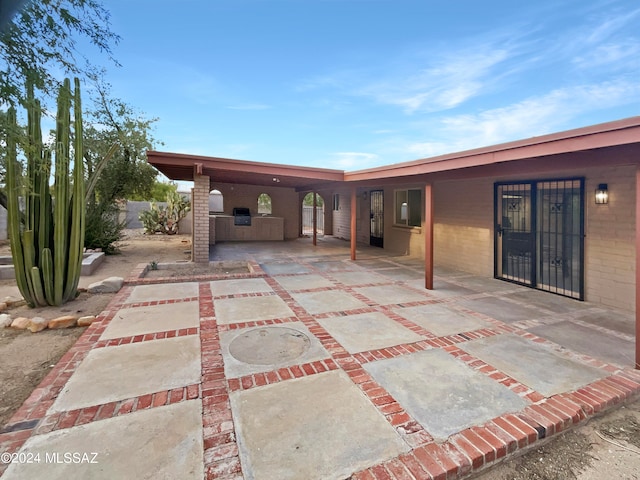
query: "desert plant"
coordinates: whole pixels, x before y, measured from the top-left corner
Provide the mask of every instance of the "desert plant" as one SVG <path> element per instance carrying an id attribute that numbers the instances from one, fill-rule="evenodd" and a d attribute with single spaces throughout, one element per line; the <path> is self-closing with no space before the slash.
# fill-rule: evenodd
<path id="1" fill-rule="evenodd" d="M 190 202 L 176 191 L 170 191 L 167 195 L 166 202 L 166 206 L 160 206 L 155 202 L 150 202 L 150 210 L 140 212 L 139 219 L 142 222 L 145 233 L 152 234 L 159 232 L 172 235 L 178 233 L 180 220 L 184 218 L 190 210 Z"/>
<path id="2" fill-rule="evenodd" d="M 33 84 L 27 86 L 27 140 L 24 148 L 26 159 L 26 173 L 23 179 L 21 165 L 17 158 L 17 145 L 19 138 L 15 110 L 12 106 L 8 112 L 9 126 L 6 139 L 7 151 L 7 167 L 8 225 L 17 286 L 29 306 L 60 305 L 76 297 L 80 274 L 84 243 L 85 204 L 85 185 L 82 156 L 83 144 L 82 121 L 79 80 L 75 78 L 75 90 L 72 96 L 70 80 L 66 78 L 60 88 L 57 105 L 55 160 L 53 199 L 49 183 L 52 152 L 43 146 L 40 123 L 42 110 L 39 103 L 34 97 Z M 70 176 L 71 152 L 71 112 L 72 104 L 74 113 L 73 176 Z M 24 197 L 24 212 L 20 211 L 20 196 Z"/>
<path id="3" fill-rule="evenodd" d="M 120 252 L 117 243 L 122 239 L 124 235 L 123 231 L 126 227 L 126 221 L 119 221 L 119 210 L 117 205 L 98 202 L 90 202 L 87 206 L 86 217 L 85 240 L 85 247 L 91 249 L 100 249 L 107 254 L 114 254 Z"/>

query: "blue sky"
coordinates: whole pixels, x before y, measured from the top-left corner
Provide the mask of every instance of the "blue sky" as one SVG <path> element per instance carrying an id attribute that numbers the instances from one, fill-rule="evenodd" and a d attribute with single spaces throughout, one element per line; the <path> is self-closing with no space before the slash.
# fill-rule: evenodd
<path id="1" fill-rule="evenodd" d="M 123 67 L 108 69 L 113 94 L 152 117 L 158 117 L 154 136 L 163 143 L 157 150 L 259 161 L 352 170 L 422 158 L 640 115 L 640 4 L 635 0 L 540 0 L 533 2 L 456 0 L 111 0 L 105 3 L 111 13 L 112 27 L 123 39 L 113 52 Z"/>

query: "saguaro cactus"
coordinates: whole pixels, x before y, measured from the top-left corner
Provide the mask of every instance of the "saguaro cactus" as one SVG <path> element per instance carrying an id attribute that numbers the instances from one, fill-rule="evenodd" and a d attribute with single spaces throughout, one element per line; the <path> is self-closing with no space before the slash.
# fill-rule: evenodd
<path id="1" fill-rule="evenodd" d="M 27 110 L 28 114 L 27 141 L 24 147 L 26 159 L 26 171 L 23 177 L 17 157 L 17 130 L 15 109 L 10 108 L 8 113 L 9 127 L 7 137 L 7 182 L 8 222 L 12 253 L 18 286 L 24 298 L 30 306 L 60 305 L 76 297 L 81 267 L 84 242 L 85 201 L 85 185 L 83 159 L 82 119 L 79 80 L 75 79 L 75 90 L 72 96 L 70 82 L 67 78 L 59 90 L 57 114 L 53 200 L 49 183 L 51 172 L 51 151 L 43 147 L 40 124 L 41 110 L 39 102 L 34 99 L 33 86 L 28 87 Z M 73 177 L 70 176 L 71 154 L 71 111 L 72 102 L 74 115 L 73 144 Z M 24 212 L 20 208 L 20 196 L 24 199 Z"/>

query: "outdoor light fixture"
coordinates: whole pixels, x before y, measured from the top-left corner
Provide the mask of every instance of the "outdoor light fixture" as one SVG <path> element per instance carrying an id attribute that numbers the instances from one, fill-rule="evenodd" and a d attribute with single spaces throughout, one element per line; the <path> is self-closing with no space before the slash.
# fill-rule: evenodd
<path id="1" fill-rule="evenodd" d="M 608 185 L 606 184 L 599 184 L 596 190 L 595 191 L 595 203 L 600 205 L 604 204 L 608 204 Z"/>

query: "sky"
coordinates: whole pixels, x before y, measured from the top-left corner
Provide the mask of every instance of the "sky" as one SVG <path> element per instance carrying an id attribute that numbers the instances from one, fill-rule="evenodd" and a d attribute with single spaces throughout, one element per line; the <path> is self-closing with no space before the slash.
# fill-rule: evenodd
<path id="1" fill-rule="evenodd" d="M 640 115 L 640 4 L 635 0 L 538 0 L 533 2 L 456 0 L 171 0 L 110 0 L 103 3 L 111 13 L 112 30 L 122 37 L 113 53 L 122 66 L 108 68 L 107 80 L 112 84 L 112 93 L 150 117 L 158 117 L 153 136 L 162 143 L 156 150 L 275 163 L 340 169 L 351 171 L 450 153 Z"/>

